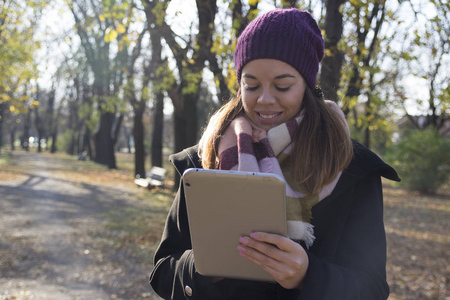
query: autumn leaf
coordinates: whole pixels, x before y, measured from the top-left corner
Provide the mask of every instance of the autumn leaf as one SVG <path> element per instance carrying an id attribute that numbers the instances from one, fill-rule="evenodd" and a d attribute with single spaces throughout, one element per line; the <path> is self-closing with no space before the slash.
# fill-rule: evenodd
<path id="1" fill-rule="evenodd" d="M 125 33 L 126 32 L 126 28 L 120 23 L 116 26 L 116 31 L 121 34 Z"/>
<path id="2" fill-rule="evenodd" d="M 118 34 L 116 30 L 109 28 L 107 28 L 105 32 L 104 41 L 108 43 L 113 41 L 117 38 Z"/>

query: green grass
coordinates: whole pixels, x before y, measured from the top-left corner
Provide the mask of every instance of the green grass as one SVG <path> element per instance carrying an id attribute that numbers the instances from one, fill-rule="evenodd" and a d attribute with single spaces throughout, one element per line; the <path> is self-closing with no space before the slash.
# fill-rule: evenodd
<path id="1" fill-rule="evenodd" d="M 0 167 L 6 166 L 9 162 L 11 158 L 11 155 L 9 153 L 5 153 L 3 150 L 0 154 Z"/>

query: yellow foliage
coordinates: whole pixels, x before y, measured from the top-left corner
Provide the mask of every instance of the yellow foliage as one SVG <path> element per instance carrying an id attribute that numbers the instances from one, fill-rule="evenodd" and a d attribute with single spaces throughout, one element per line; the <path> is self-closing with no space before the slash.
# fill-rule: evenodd
<path id="1" fill-rule="evenodd" d="M 11 99 L 9 95 L 5 94 L 1 94 L 0 97 L 1 102 L 11 101 L 9 100 Z"/>
<path id="2" fill-rule="evenodd" d="M 126 28 L 120 23 L 116 26 L 116 31 L 121 34 L 125 33 L 126 32 Z"/>
<path id="3" fill-rule="evenodd" d="M 111 27 L 107 28 L 105 32 L 104 41 L 108 43 L 113 41 L 117 38 L 118 34 L 116 30 L 112 29 L 110 28 Z"/>

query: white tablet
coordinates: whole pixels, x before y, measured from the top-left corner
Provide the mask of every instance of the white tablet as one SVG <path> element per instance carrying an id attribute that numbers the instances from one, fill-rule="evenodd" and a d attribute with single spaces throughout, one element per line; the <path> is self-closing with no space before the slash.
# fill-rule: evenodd
<path id="1" fill-rule="evenodd" d="M 196 269 L 201 275 L 267 281 L 273 281 L 272 277 L 257 265 L 240 256 L 237 248 L 239 244 L 239 237 L 258 231 L 281 234 L 287 237 L 285 194 L 285 182 L 278 176 L 273 174 L 201 169 L 187 169 L 183 175 L 183 180 L 190 231 Z"/>

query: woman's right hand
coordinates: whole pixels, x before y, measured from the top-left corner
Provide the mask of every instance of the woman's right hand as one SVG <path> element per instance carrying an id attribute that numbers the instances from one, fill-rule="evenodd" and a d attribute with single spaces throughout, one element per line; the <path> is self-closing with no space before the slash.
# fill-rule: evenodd
<path id="1" fill-rule="evenodd" d="M 271 275 L 281 286 L 287 289 L 292 289 L 296 288 L 301 289 L 309 264 L 308 256 L 302 246 L 286 237 L 280 235 L 261 232 L 254 232 L 248 237 L 241 237 L 239 240 L 240 244 L 238 248 L 240 255 L 246 258 L 250 261 L 258 265 Z"/>

